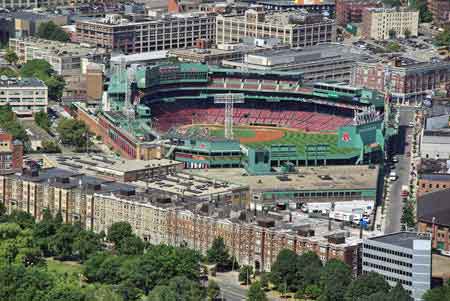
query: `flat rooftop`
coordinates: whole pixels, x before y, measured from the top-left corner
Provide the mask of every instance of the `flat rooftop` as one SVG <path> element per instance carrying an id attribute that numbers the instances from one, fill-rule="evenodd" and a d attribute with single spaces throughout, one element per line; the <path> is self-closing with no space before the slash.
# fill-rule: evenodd
<path id="1" fill-rule="evenodd" d="M 217 195 L 227 193 L 237 189 L 246 189 L 245 184 L 241 183 L 234 183 L 227 180 L 206 178 L 207 177 L 178 172 L 180 173 L 172 173 L 169 175 L 165 175 L 145 181 L 137 181 L 132 183 L 143 188 L 163 191 L 188 197 L 203 197 L 211 195 Z"/>
<path id="2" fill-rule="evenodd" d="M 424 239 L 427 237 L 425 233 L 409 232 L 396 232 L 398 233 L 387 234 L 389 235 L 384 235 L 376 237 L 368 238 L 371 240 L 400 247 L 409 249 L 413 249 L 413 243 L 415 240 Z"/>
<path id="3" fill-rule="evenodd" d="M 43 81 L 40 80 L 36 78 L 24 78 L 20 79 L 16 78 L 9 78 L 5 76 L 0 76 L 0 87 L 3 88 L 24 87 L 31 88 L 38 87 L 42 87 L 42 88 L 46 87 L 46 86 Z"/>
<path id="4" fill-rule="evenodd" d="M 342 190 L 377 189 L 378 173 L 378 166 L 371 168 L 366 165 L 360 165 L 358 166 L 327 166 L 305 167 L 299 168 L 297 173 L 284 175 L 281 177 L 278 175 L 250 175 L 244 176 L 246 173 L 245 169 L 240 168 L 228 169 L 218 169 L 196 170 L 189 171 L 194 174 L 201 175 L 217 179 L 226 179 L 232 182 L 249 186 L 252 191 L 296 191 L 300 190 L 304 191 L 313 190 Z"/>
<path id="5" fill-rule="evenodd" d="M 78 44 L 67 42 L 63 42 L 47 40 L 34 37 L 28 37 L 24 39 L 16 39 L 18 38 L 10 39 L 16 43 L 24 43 L 26 46 L 31 47 L 39 48 L 40 51 L 48 50 L 47 51 L 59 56 L 71 56 L 78 55 L 82 56 L 90 54 L 94 54 L 98 55 L 106 53 L 105 49 L 99 48 L 89 47 Z"/>
<path id="6" fill-rule="evenodd" d="M 48 164 L 61 167 L 69 168 L 82 171 L 89 173 L 96 172 L 104 172 L 109 171 L 111 174 L 115 172 L 117 176 L 121 176 L 125 173 L 130 172 L 134 172 L 160 168 L 174 166 L 183 164 L 177 161 L 168 159 L 140 160 L 129 160 L 125 159 L 92 154 L 86 154 L 66 155 L 57 154 L 53 155 L 45 155 Z"/>

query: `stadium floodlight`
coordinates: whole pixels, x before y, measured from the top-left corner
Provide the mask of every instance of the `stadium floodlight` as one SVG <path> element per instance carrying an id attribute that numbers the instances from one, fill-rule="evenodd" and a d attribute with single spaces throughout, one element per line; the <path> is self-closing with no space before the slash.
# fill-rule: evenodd
<path id="1" fill-rule="evenodd" d="M 214 97 L 214 102 L 216 103 L 225 104 L 225 109 L 224 134 L 225 138 L 229 139 L 233 139 L 234 135 L 233 134 L 233 112 L 234 104 L 239 103 L 244 103 L 245 97 L 244 93 L 226 93 L 224 94 L 216 94 Z"/>

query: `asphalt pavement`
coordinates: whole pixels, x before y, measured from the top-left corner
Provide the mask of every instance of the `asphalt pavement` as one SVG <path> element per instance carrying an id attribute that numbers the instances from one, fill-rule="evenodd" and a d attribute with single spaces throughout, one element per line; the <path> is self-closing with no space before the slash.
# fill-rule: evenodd
<path id="1" fill-rule="evenodd" d="M 399 139 L 396 139 L 396 144 L 394 147 L 396 156 L 398 160 L 394 170 L 398 176 L 398 180 L 390 182 L 390 187 L 389 200 L 386 205 L 387 210 L 386 217 L 385 233 L 391 233 L 401 231 L 401 220 L 403 205 L 403 201 L 401 195 L 401 190 L 403 185 L 409 185 L 409 177 L 411 170 L 411 157 L 409 156 L 412 140 L 413 128 L 408 125 L 414 120 L 414 108 L 403 107 L 399 108 L 400 113 L 399 120 Z"/>

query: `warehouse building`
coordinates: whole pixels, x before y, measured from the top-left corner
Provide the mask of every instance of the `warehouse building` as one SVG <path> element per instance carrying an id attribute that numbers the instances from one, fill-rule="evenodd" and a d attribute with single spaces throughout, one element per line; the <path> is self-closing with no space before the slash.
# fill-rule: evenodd
<path id="1" fill-rule="evenodd" d="M 219 15 L 216 19 L 216 43 L 221 44 L 236 43 L 241 42 L 248 37 L 264 39 L 271 38 L 277 39 L 280 43 L 288 45 L 291 47 L 305 47 L 327 42 L 334 42 L 336 39 L 336 25 L 334 21 L 326 18 L 319 14 L 310 14 L 287 12 L 267 13 L 263 11 L 262 7 L 257 6 L 246 11 L 244 16 L 229 16 Z"/>
<path id="2" fill-rule="evenodd" d="M 188 14 L 177 14 L 165 15 L 157 18 L 149 17 L 144 18 L 134 21 L 130 21 L 119 15 L 108 15 L 104 18 L 91 21 L 77 21 L 76 26 L 76 34 L 79 42 L 89 44 L 111 50 L 118 51 L 128 54 L 172 49 L 193 47 L 197 39 L 204 39 L 214 41 L 215 31 L 215 15 L 206 13 L 190 13 Z"/>

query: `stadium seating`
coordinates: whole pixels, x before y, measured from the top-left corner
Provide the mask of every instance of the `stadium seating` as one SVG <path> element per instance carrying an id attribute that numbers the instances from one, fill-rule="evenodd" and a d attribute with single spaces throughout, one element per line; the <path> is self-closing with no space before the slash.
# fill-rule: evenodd
<path id="1" fill-rule="evenodd" d="M 302 129 L 306 131 L 316 132 L 323 131 L 332 131 L 351 122 L 351 118 L 342 116 L 333 115 L 333 112 L 315 112 L 303 110 L 295 103 L 285 103 L 281 108 L 279 103 L 275 104 L 264 102 L 252 102 L 235 106 L 233 114 L 234 123 L 237 125 L 266 125 Z M 156 120 L 156 125 L 162 132 L 174 127 L 194 123 L 221 124 L 224 122 L 224 106 L 206 101 L 201 102 L 185 101 L 179 101 L 177 102 L 152 104 L 152 112 L 153 116 Z"/>

